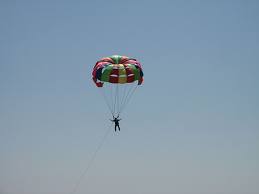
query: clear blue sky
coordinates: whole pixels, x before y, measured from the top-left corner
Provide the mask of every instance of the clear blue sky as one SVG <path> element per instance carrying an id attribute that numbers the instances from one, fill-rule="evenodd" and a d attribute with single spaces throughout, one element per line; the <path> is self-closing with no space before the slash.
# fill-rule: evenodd
<path id="1" fill-rule="evenodd" d="M 140 1 L 97 1 L 56 1 L 52 0 L 40 1 L 28 1 L 0 0 L 0 7 L 0 194 L 65 194 L 69 193 L 89 161 L 93 152 L 110 124 L 108 110 L 99 92 L 91 80 L 91 71 L 94 64 L 100 57 L 118 54 L 134 57 L 142 62 L 145 78 L 144 84 L 137 91 L 122 116 L 121 133 L 111 133 L 78 190 L 78 194 L 248 194 L 259 194 L 259 27 L 259 4 L 257 0 L 181 1 Z"/>

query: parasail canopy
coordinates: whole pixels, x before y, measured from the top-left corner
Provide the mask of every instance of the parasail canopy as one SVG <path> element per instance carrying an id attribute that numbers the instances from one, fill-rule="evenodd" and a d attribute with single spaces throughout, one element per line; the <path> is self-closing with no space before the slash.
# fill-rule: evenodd
<path id="1" fill-rule="evenodd" d="M 140 64 L 136 59 L 130 58 L 126 56 L 115 55 L 111 55 L 113 56 L 103 58 L 96 63 L 92 72 L 93 80 L 95 83 L 97 87 L 103 87 L 104 82 L 106 82 L 116 84 L 120 84 L 131 83 L 135 81 L 138 81 L 138 85 L 142 84 L 143 80 L 143 73 L 142 68 Z"/>
<path id="2" fill-rule="evenodd" d="M 112 115 L 114 117 L 119 117 L 120 114 L 126 106 L 131 98 L 137 87 L 137 86 L 142 84 L 143 80 L 143 73 L 141 65 L 136 59 L 125 56 L 115 55 L 111 55 L 113 56 L 102 58 L 101 60 L 97 61 L 93 69 L 92 74 L 92 78 L 97 87 L 99 88 Z"/>

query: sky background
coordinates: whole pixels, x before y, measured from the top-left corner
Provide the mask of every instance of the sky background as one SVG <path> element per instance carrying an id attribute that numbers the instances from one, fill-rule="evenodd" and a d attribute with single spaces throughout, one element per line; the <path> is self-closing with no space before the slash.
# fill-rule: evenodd
<path id="1" fill-rule="evenodd" d="M 110 114 L 104 101 L 91 79 L 92 68 L 96 61 L 102 57 L 117 54 L 125 55 L 136 58 L 142 63 L 144 74 L 144 84 L 138 88 L 122 115 L 121 132 L 110 134 L 78 188 L 77 194 L 255 194 L 259 193 L 259 24 L 259 2 L 255 0 L 183 1 L 111 0 L 59 1 L 55 0 L 37 1 L 0 0 L 0 194 L 68 194 L 90 161 L 94 151 L 111 124 L 109 120 Z"/>

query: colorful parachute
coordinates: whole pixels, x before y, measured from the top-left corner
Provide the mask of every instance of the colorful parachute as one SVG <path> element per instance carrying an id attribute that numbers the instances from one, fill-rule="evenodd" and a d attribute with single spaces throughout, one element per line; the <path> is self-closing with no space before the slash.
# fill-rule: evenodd
<path id="1" fill-rule="evenodd" d="M 94 67 L 92 72 L 93 80 L 96 85 L 100 89 L 111 112 L 114 117 L 117 117 L 122 111 L 125 107 L 131 97 L 136 89 L 138 85 L 141 85 L 143 81 L 143 73 L 141 65 L 136 59 L 130 58 L 126 56 L 114 55 L 112 56 L 103 58 L 96 63 Z"/>

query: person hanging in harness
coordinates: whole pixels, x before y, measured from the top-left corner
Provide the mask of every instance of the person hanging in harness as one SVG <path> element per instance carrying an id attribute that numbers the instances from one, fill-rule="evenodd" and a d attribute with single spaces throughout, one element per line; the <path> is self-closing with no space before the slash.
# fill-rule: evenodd
<path id="1" fill-rule="evenodd" d="M 119 132 L 120 130 L 119 121 L 122 119 L 119 119 L 119 116 L 115 117 L 113 115 L 113 120 L 110 119 L 111 121 L 115 123 L 115 133 L 118 126 L 118 128 Z"/>

